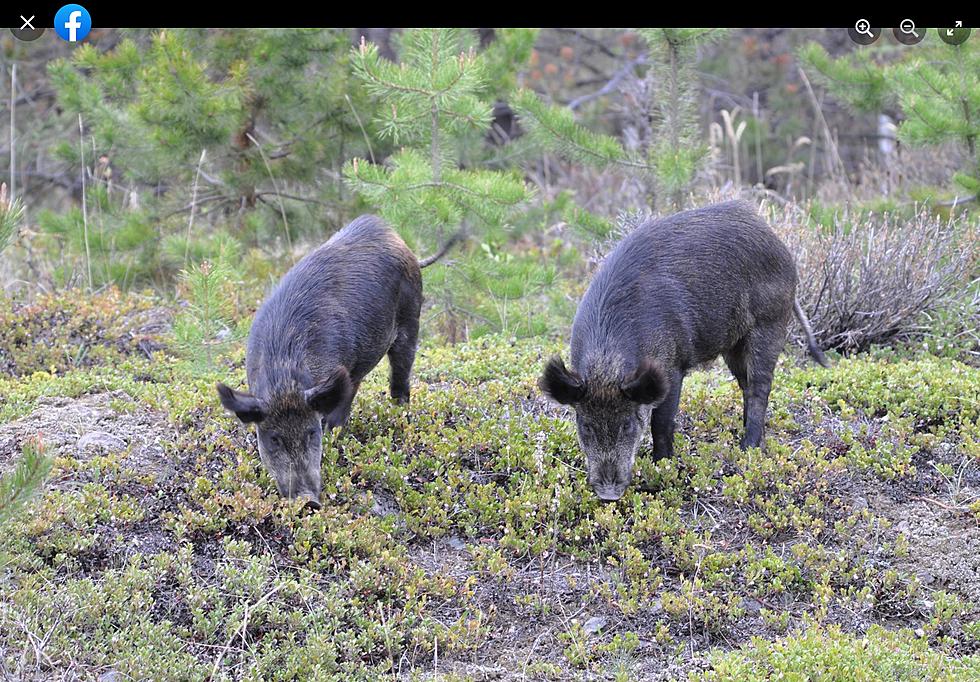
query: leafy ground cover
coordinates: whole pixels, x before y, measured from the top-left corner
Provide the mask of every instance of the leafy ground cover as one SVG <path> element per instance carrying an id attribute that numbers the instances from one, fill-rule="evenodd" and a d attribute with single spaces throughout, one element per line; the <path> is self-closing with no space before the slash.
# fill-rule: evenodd
<path id="1" fill-rule="evenodd" d="M 360 390 L 349 427 L 324 443 L 324 508 L 312 513 L 280 499 L 257 459 L 253 434 L 222 412 L 212 388 L 215 380 L 244 381 L 242 348 L 209 370 L 172 354 L 165 328 L 172 314 L 151 299 L 109 293 L 95 298 L 53 297 L 29 310 L 4 301 L 0 329 L 0 471 L 6 471 L 28 443 L 38 440 L 58 459 L 43 491 L 0 539 L 0 672 L 15 679 L 522 680 L 976 679 L 980 673 L 980 368 L 926 354 L 877 353 L 837 359 L 831 370 L 805 363 L 788 350 L 776 372 L 766 451 L 740 452 L 741 399 L 734 381 L 720 365 L 690 375 L 682 400 L 675 459 L 654 463 L 643 446 L 632 489 L 615 505 L 601 504 L 587 487 L 569 411 L 544 401 L 534 384 L 543 359 L 563 346 L 557 340 L 490 336 L 454 347 L 424 344 L 417 358 L 411 407 L 391 405 L 385 393 L 387 367 L 376 368 Z"/>

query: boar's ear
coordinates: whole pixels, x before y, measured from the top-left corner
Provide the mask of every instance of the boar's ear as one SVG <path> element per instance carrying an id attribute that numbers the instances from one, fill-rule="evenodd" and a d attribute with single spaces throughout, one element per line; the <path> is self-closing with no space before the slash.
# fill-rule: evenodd
<path id="1" fill-rule="evenodd" d="M 228 410 L 235 413 L 238 418 L 244 423 L 260 422 L 266 416 L 261 401 L 253 395 L 233 390 L 222 383 L 217 383 L 216 388 L 223 406 Z"/>
<path id="2" fill-rule="evenodd" d="M 308 405 L 317 412 L 324 415 L 328 414 L 340 405 L 349 400 L 353 392 L 350 378 L 346 369 L 339 365 L 326 379 L 304 392 L 304 397 Z"/>
<path id="3" fill-rule="evenodd" d="M 580 401 L 585 396 L 585 387 L 581 378 L 575 373 L 567 369 L 560 356 L 554 356 L 547 363 L 543 373 L 538 382 L 539 388 L 547 395 L 559 403 L 569 405 Z"/>
<path id="4" fill-rule="evenodd" d="M 648 360 L 644 360 L 632 378 L 622 385 L 622 391 L 627 398 L 641 404 L 659 403 L 666 395 L 669 385 L 666 374 L 659 365 Z"/>

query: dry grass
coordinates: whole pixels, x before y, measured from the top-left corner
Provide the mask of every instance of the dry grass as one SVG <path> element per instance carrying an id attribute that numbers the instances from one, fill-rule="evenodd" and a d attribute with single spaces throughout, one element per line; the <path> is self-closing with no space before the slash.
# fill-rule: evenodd
<path id="1" fill-rule="evenodd" d="M 799 297 L 812 322 L 820 346 L 853 353 L 879 344 L 908 343 L 931 333 L 934 319 L 945 312 L 961 310 L 960 322 L 967 326 L 957 333 L 977 336 L 978 321 L 975 304 L 970 315 L 970 301 L 977 302 L 977 227 L 966 218 L 944 218 L 921 206 L 905 214 L 893 213 L 873 214 L 846 207 L 833 214 L 830 226 L 814 225 L 801 206 L 787 204 L 772 211 L 771 222 L 797 259 L 800 276 Z"/>

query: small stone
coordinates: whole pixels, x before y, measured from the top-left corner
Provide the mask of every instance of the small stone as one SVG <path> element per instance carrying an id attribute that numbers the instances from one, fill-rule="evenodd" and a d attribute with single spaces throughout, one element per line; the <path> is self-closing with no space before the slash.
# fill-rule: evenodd
<path id="1" fill-rule="evenodd" d="M 594 634 L 602 630 L 607 622 L 607 618 L 603 616 L 593 616 L 586 621 L 583 627 L 584 632 L 588 634 Z"/>
<path id="2" fill-rule="evenodd" d="M 448 539 L 448 543 L 451 548 L 458 551 L 463 551 L 466 547 L 466 543 L 458 537 L 454 536 Z"/>
<path id="3" fill-rule="evenodd" d="M 742 608 L 745 609 L 746 614 L 750 616 L 758 616 L 763 605 L 755 599 L 749 598 L 744 598 L 741 604 Z"/>

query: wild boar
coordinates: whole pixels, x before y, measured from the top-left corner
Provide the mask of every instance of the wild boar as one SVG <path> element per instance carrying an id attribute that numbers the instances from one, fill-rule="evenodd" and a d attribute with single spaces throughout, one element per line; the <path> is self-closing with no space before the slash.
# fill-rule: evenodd
<path id="1" fill-rule="evenodd" d="M 222 405 L 246 424 L 255 423 L 260 459 L 273 476 L 281 496 L 306 499 L 313 508 L 319 508 L 323 430 L 345 425 L 349 417 L 353 399 L 363 378 L 388 354 L 390 365 L 390 394 L 397 403 L 410 402 L 409 379 L 416 351 L 422 295 L 421 269 L 438 260 L 457 238 L 450 239 L 436 255 L 420 263 L 396 232 L 374 216 L 360 216 L 295 265 L 258 309 L 247 341 L 246 368 L 249 392 L 236 391 L 219 382 L 216 386 Z"/>
<path id="2" fill-rule="evenodd" d="M 602 501 L 619 500 L 629 483 L 642 433 L 649 422 L 653 440 L 653 455 L 657 460 L 673 455 L 674 420 L 684 377 L 691 368 L 722 356 L 743 391 L 743 448 L 762 446 L 767 406 L 775 365 L 786 340 L 787 326 L 794 313 L 805 330 L 810 353 L 824 366 L 828 366 L 796 297 L 797 275 L 794 260 L 784 245 L 750 206 L 739 202 L 726 202 L 646 222 L 626 236 L 603 262 L 578 307 L 571 330 L 571 369 L 557 356 L 549 360 L 538 383 L 543 392 L 559 403 L 575 406 L 578 439 L 587 459 L 587 480 Z"/>

